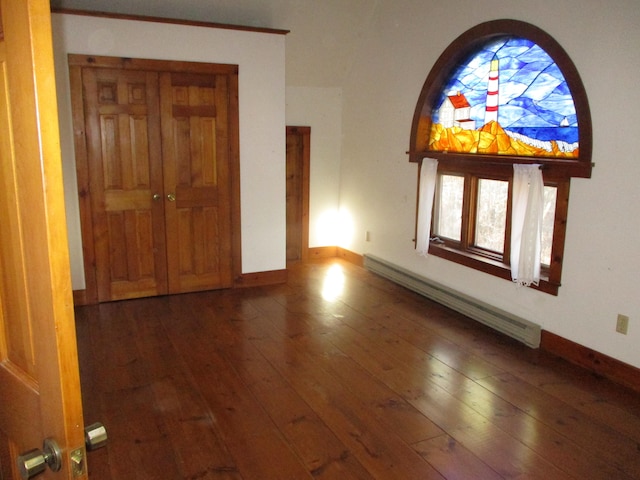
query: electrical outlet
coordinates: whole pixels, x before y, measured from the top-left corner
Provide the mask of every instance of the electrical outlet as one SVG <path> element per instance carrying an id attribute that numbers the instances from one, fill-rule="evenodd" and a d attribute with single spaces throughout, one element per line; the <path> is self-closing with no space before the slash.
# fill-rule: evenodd
<path id="1" fill-rule="evenodd" d="M 625 315 L 620 314 L 619 313 L 617 317 L 616 330 L 617 332 L 626 335 L 628 331 L 628 327 L 629 317 Z"/>
<path id="2" fill-rule="evenodd" d="M 370 231 L 365 231 L 365 240 L 366 242 L 370 242 L 371 240 L 371 235 Z"/>

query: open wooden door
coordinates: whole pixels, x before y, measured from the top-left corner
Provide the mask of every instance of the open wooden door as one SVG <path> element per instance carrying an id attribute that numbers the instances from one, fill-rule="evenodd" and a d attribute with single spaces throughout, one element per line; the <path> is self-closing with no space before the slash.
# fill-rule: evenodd
<path id="1" fill-rule="evenodd" d="M 0 0 L 0 356 L 0 477 L 7 480 L 21 477 L 16 460 L 18 455 L 31 449 L 42 448 L 44 438 L 55 439 L 60 449 L 60 470 L 56 475 L 48 471 L 40 478 L 86 479 L 83 425 L 63 191 L 49 3 L 45 0 Z"/>

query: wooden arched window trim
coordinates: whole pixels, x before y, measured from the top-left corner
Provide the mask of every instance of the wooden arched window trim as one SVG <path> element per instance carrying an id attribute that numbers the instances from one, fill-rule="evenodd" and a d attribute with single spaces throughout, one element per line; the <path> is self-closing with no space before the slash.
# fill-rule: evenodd
<path id="1" fill-rule="evenodd" d="M 575 66 L 563 48 L 548 34 L 536 26 L 521 21 L 505 19 L 486 22 L 472 28 L 460 35 L 440 56 L 431 70 L 421 90 L 414 114 L 411 130 L 409 160 L 421 164 L 423 157 L 436 158 L 439 163 L 438 171 L 486 177 L 506 178 L 512 174 L 514 163 L 542 163 L 545 184 L 553 185 L 557 190 L 551 265 L 545 270 L 539 286 L 534 288 L 557 296 L 561 282 L 561 276 L 568 208 L 570 178 L 575 177 L 590 178 L 592 169 L 592 128 L 590 112 L 585 89 Z M 575 158 L 525 157 L 502 155 L 444 152 L 429 150 L 428 145 L 434 104 L 454 69 L 482 46 L 495 37 L 515 36 L 533 41 L 549 55 L 565 77 L 574 102 L 578 121 L 579 155 Z M 501 260 L 480 255 L 471 249 L 467 249 L 446 243 L 430 246 L 429 253 L 489 274 L 511 280 L 508 245 Z"/>

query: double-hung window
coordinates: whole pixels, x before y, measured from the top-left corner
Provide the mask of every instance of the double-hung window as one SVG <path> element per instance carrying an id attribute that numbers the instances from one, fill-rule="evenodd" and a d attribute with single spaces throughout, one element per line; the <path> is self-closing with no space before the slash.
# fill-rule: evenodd
<path id="1" fill-rule="evenodd" d="M 428 253 L 513 281 L 512 257 L 521 235 L 521 224 L 529 221 L 517 217 L 535 208 L 535 236 L 538 240 L 534 257 L 540 268 L 533 288 L 556 295 L 560 285 L 571 177 L 591 177 L 591 120 L 585 91 L 575 67 L 564 50 L 547 34 L 535 26 L 515 20 L 499 20 L 478 25 L 457 38 L 439 58 L 427 78 L 417 103 L 411 131 L 410 160 L 421 165 L 426 158 L 437 161 L 433 205 L 430 217 Z M 527 188 L 538 188 L 537 199 L 525 208 L 514 208 L 514 168 L 527 165 L 541 180 L 529 183 Z M 419 211 L 417 217 L 418 231 L 422 215 Z M 526 255 L 519 249 L 516 259 Z"/>

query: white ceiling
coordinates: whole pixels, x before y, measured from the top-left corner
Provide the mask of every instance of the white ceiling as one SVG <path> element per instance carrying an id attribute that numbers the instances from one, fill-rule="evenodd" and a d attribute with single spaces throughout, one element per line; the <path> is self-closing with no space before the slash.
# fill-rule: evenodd
<path id="1" fill-rule="evenodd" d="M 383 0 L 51 0 L 52 7 L 127 14 L 166 17 L 170 18 L 289 30 L 286 39 L 286 81 L 288 86 L 340 87 L 351 67 L 365 33 L 374 18 L 378 4 Z"/>

